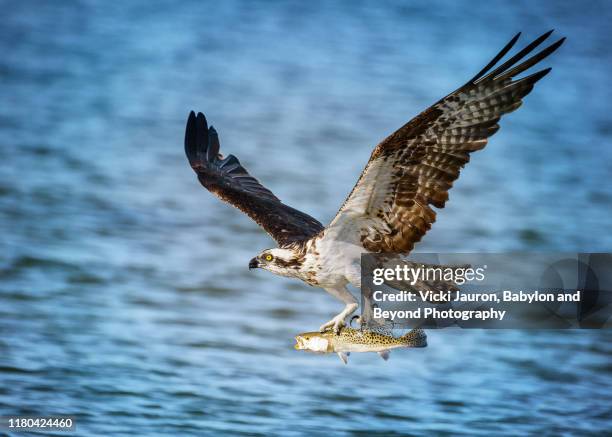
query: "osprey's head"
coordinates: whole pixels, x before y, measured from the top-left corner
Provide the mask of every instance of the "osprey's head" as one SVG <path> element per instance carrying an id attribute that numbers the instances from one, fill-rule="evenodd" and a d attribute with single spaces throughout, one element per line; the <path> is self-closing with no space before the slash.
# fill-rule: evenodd
<path id="1" fill-rule="evenodd" d="M 249 269 L 260 268 L 270 271 L 273 273 L 284 276 L 295 276 L 300 268 L 302 261 L 292 249 L 276 248 L 272 249 L 267 249 L 263 251 L 249 262 Z"/>

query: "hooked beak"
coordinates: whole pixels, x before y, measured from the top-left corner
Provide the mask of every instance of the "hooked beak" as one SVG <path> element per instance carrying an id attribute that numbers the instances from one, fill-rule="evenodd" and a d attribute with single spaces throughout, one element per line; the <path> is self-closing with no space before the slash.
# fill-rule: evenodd
<path id="1" fill-rule="evenodd" d="M 258 258 L 255 258 L 251 259 L 248 266 L 249 268 L 249 270 L 260 267 L 259 266 L 259 263 L 257 259 Z"/>

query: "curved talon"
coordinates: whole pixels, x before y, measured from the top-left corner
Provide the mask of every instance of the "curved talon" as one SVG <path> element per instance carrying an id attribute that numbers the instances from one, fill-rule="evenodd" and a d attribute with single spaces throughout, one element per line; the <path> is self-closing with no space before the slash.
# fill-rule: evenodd
<path id="1" fill-rule="evenodd" d="M 338 335 L 340 332 L 341 328 L 345 326 L 346 324 L 343 318 L 339 318 L 334 324 L 333 329 L 335 334 Z"/>
<path id="2" fill-rule="evenodd" d="M 324 332 L 326 331 L 328 327 L 332 325 L 333 324 L 330 320 L 330 322 L 327 322 L 319 327 L 319 332 L 323 333 Z"/>
<path id="3" fill-rule="evenodd" d="M 329 321 L 320 326 L 319 331 L 320 332 L 325 332 L 328 328 L 333 326 L 335 324 L 335 320 L 333 319 Z"/>
<path id="4" fill-rule="evenodd" d="M 327 328 L 332 327 L 334 334 L 339 334 L 340 331 L 342 327 L 346 325 L 344 318 L 342 315 L 338 315 L 331 320 L 320 326 L 319 331 L 323 332 L 327 330 Z"/>
<path id="5" fill-rule="evenodd" d="M 350 327 L 352 328 L 353 322 L 355 319 L 358 319 L 359 326 L 361 329 L 361 316 L 357 315 L 355 315 L 350 319 L 349 326 Z"/>

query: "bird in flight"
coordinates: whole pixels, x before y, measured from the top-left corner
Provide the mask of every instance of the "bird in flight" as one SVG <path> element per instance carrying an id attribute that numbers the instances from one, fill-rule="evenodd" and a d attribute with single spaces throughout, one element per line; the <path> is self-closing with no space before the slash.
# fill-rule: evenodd
<path id="1" fill-rule="evenodd" d="M 564 42 L 562 38 L 520 63 L 551 35 L 552 30 L 539 37 L 506 61 L 495 67 L 517 42 L 520 32 L 471 80 L 412 119 L 377 145 L 356 184 L 331 222 L 326 227 L 309 215 L 285 204 L 248 172 L 234 155 L 222 156 L 217 133 L 202 113 L 190 113 L 186 126 L 185 151 L 190 164 L 202 185 L 222 200 L 238 208 L 261 226 L 276 242 L 278 247 L 264 250 L 249 261 L 249 269 L 262 268 L 278 275 L 300 279 L 310 285 L 322 288 L 345 304 L 342 311 L 320 327 L 321 332 L 330 327 L 337 333 L 358 307 L 358 301 L 347 288 L 348 284 L 361 288 L 361 273 L 360 258 L 362 253 L 382 253 L 407 255 L 430 228 L 436 217 L 434 208 L 443 208 L 448 198 L 448 192 L 472 153 L 484 148 L 490 136 L 498 130 L 501 117 L 522 105 L 522 100 L 551 69 L 546 68 L 520 78 L 515 78 L 554 52 Z"/>

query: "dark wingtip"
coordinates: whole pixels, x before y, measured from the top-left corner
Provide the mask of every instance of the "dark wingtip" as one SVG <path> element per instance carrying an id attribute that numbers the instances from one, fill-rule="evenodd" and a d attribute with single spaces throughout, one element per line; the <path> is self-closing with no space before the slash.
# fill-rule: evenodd
<path id="1" fill-rule="evenodd" d="M 522 34 L 522 31 L 519 31 L 510 41 L 507 45 L 508 49 L 506 52 L 510 50 L 516 43 L 518 41 Z"/>
<path id="2" fill-rule="evenodd" d="M 198 112 L 197 114 L 197 118 L 202 119 L 206 122 L 206 118 L 204 114 L 202 112 Z"/>
<path id="3" fill-rule="evenodd" d="M 197 150 L 195 138 L 196 131 L 195 127 L 196 121 L 196 116 L 194 111 L 191 111 L 188 117 L 185 133 L 184 146 L 186 155 L 192 167 L 197 155 Z"/>
<path id="4" fill-rule="evenodd" d="M 557 41 L 552 44 L 546 49 L 541 52 L 543 52 L 547 54 L 543 57 L 545 57 L 557 50 L 565 41 L 567 37 L 562 37 Z"/>
<path id="5" fill-rule="evenodd" d="M 195 111 L 191 111 L 187 121 L 185 136 L 185 152 L 189 161 L 191 166 L 194 168 L 199 165 L 201 160 L 205 155 L 208 144 L 208 131 L 207 122 L 205 116 L 199 111 L 196 116 Z"/>
<path id="6" fill-rule="evenodd" d="M 208 142 L 209 144 L 206 156 L 206 158 L 209 162 L 213 162 L 217 157 L 219 153 L 220 145 L 217 133 L 213 126 L 211 125 L 208 131 Z"/>
<path id="7" fill-rule="evenodd" d="M 207 121 L 203 113 L 198 112 L 196 119 L 196 145 L 198 154 L 201 156 L 204 154 L 201 152 L 205 152 L 208 145 L 208 130 Z"/>
<path id="8" fill-rule="evenodd" d="M 501 50 L 488 64 L 471 79 L 470 79 L 469 83 L 474 82 L 479 79 L 485 74 L 499 62 L 511 48 L 515 45 L 522 33 L 523 32 L 518 32 Z"/>
<path id="9" fill-rule="evenodd" d="M 510 40 L 511 41 L 507 44 L 512 47 L 518 41 L 522 34 L 522 31 L 520 31 Z"/>
<path id="10" fill-rule="evenodd" d="M 507 78 L 512 78 L 521 73 L 525 71 L 532 66 L 538 63 L 547 57 L 558 49 L 564 42 L 566 38 L 562 37 L 549 46 L 522 63 L 509 70 L 504 71 L 501 75 L 497 76 L 496 79 Z"/>
<path id="11" fill-rule="evenodd" d="M 535 75 L 539 75 L 539 76 L 538 80 L 543 77 L 550 73 L 551 70 L 552 72 L 552 67 L 549 67 L 544 69 L 538 73 L 535 73 Z"/>
<path id="12" fill-rule="evenodd" d="M 513 75 L 518 74 L 550 54 L 559 46 L 555 44 L 552 45 L 552 51 L 549 47 L 518 66 L 510 68 L 531 52 L 550 36 L 554 29 L 553 29 L 546 32 L 537 38 L 497 68 L 483 77 L 477 77 L 478 81 L 486 80 L 490 78 L 507 77 L 513 77 Z M 505 55 L 506 48 L 502 51 Z"/>
<path id="13" fill-rule="evenodd" d="M 197 128 L 200 129 L 204 128 L 204 130 L 208 130 L 207 122 L 206 118 L 204 114 L 198 111 L 196 119 L 197 124 Z"/>

